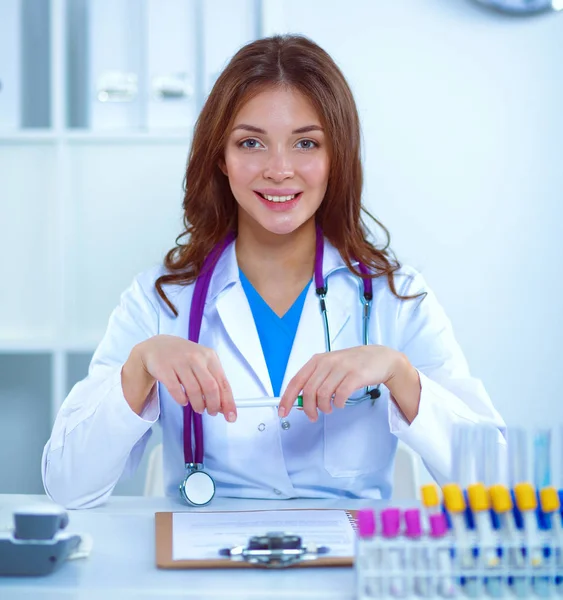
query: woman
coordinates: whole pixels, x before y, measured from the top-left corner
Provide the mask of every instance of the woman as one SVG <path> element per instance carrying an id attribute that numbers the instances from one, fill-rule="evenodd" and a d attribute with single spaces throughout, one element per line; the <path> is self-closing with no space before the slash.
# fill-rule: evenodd
<path id="1" fill-rule="evenodd" d="M 201 423 L 205 445 L 205 468 L 215 481 L 217 495 L 262 498 L 322 497 L 390 497 L 393 456 L 399 438 L 417 451 L 440 483 L 450 478 L 452 429 L 457 422 L 504 425 L 479 381 L 471 378 L 446 316 L 418 272 L 399 265 L 386 250 L 371 243 L 361 216 L 362 174 L 358 115 L 350 89 L 333 60 L 315 44 L 300 36 L 278 36 L 254 42 L 239 50 L 218 79 L 197 122 L 187 168 L 184 206 L 185 239 L 168 253 L 163 265 L 137 277 L 110 318 L 108 329 L 93 358 L 87 378 L 75 386 L 61 408 L 43 456 L 43 480 L 48 495 L 68 507 L 91 507 L 106 500 L 123 472 L 137 467 L 153 426 L 159 419 L 163 429 L 164 472 L 167 494 L 176 495 L 185 475 L 185 463 L 201 463 L 202 438 L 196 433 L 195 459 L 192 455 L 191 431 Z M 239 408 L 236 400 L 281 395 L 278 407 Z M 370 305 L 369 344 L 364 344 L 364 312 Z M 374 400 L 346 405 L 369 389 Z M 303 411 L 291 409 L 299 394 L 303 396 Z M 328 331 L 320 308 L 327 308 Z"/>

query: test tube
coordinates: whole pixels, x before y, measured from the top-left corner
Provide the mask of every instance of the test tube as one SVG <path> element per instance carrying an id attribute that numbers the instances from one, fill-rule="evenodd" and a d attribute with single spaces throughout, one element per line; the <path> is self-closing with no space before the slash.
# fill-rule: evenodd
<path id="1" fill-rule="evenodd" d="M 468 488 L 468 497 L 473 513 L 476 526 L 481 562 L 485 568 L 495 567 L 499 565 L 499 561 L 496 550 L 496 543 L 489 512 L 490 508 L 490 499 L 485 486 L 481 483 L 473 483 Z"/>
<path id="2" fill-rule="evenodd" d="M 541 566 L 543 560 L 536 510 L 538 505 L 536 493 L 533 487 L 530 483 L 523 482 L 515 485 L 514 489 L 516 502 L 523 519 L 523 528 L 526 540 L 527 556 L 530 566 L 535 567 Z"/>
<path id="3" fill-rule="evenodd" d="M 474 455 L 475 443 L 474 436 L 475 426 L 462 423 L 455 423 L 453 430 L 452 474 L 452 482 L 460 485 L 462 489 L 466 489 L 469 484 L 475 482 L 475 459 Z"/>
<path id="4" fill-rule="evenodd" d="M 428 574 L 431 564 L 425 548 L 421 543 L 422 534 L 421 515 L 419 509 L 409 509 L 404 511 L 405 529 L 405 535 L 409 542 L 408 546 L 409 550 L 406 558 L 408 569 L 411 573 L 411 577 L 412 585 L 408 585 L 408 595 L 413 594 L 418 596 L 427 597 L 430 595 L 430 587 Z"/>
<path id="5" fill-rule="evenodd" d="M 506 474 L 506 449 L 499 439 L 501 434 L 495 426 L 485 425 L 476 426 L 476 481 L 484 484 L 487 488 L 494 485 L 506 482 L 507 477 Z"/>
<path id="6" fill-rule="evenodd" d="M 490 487 L 489 494 L 493 511 L 496 513 L 499 524 L 499 535 L 501 540 L 505 547 L 505 552 L 503 552 L 503 560 L 509 567 L 524 568 L 524 559 L 519 547 L 517 545 L 519 535 L 514 518 L 513 509 L 513 501 L 509 490 L 505 485 L 498 484 Z"/>
<path id="7" fill-rule="evenodd" d="M 509 468 L 509 482 L 512 490 L 516 484 L 529 481 L 528 459 L 527 433 L 523 428 L 508 428 L 508 446 Z"/>
<path id="8" fill-rule="evenodd" d="M 455 595 L 456 589 L 451 573 L 452 569 L 450 548 L 446 545 L 442 546 L 441 542 L 447 534 L 448 530 L 445 516 L 442 512 L 441 514 L 433 514 L 429 516 L 429 536 L 438 544 L 434 551 L 435 558 L 434 565 L 434 569 L 438 572 L 437 581 L 437 589 L 440 596 L 445 597 L 451 597 Z"/>
<path id="9" fill-rule="evenodd" d="M 439 495 L 439 489 L 437 485 L 433 483 L 423 485 L 420 489 L 421 493 L 421 497 L 422 503 L 425 508 L 428 515 L 437 513 L 441 512 L 440 500 Z"/>
<path id="10" fill-rule="evenodd" d="M 382 530 L 382 534 L 384 539 L 383 552 L 385 553 L 384 562 L 389 572 L 388 579 L 389 584 L 386 591 L 393 597 L 401 597 L 405 596 L 406 588 L 404 584 L 404 554 L 402 545 L 399 538 L 400 526 L 400 510 L 396 508 L 386 508 L 381 512 Z"/>
<path id="11" fill-rule="evenodd" d="M 501 557 L 504 575 L 511 572 L 511 576 L 500 580 L 499 585 L 501 595 L 509 584 L 517 596 L 521 596 L 520 590 L 525 591 L 525 577 L 517 574 L 519 569 L 524 569 L 525 564 L 519 541 L 520 537 L 514 519 L 512 498 L 508 487 L 498 484 L 490 487 L 489 492 L 492 508 L 497 516 L 499 525 L 498 532 L 502 549 Z"/>
<path id="12" fill-rule="evenodd" d="M 381 577 L 380 578 L 381 559 L 376 537 L 376 523 L 375 514 L 372 509 L 362 509 L 357 512 L 356 517 L 358 529 L 356 560 L 356 576 L 359 598 L 376 598 L 382 596 Z"/>
<path id="13" fill-rule="evenodd" d="M 552 485 L 541 489 L 539 494 L 540 496 L 540 504 L 543 512 L 548 516 L 547 523 L 547 530 L 550 531 L 554 540 L 556 545 L 561 545 L 562 539 L 562 529 L 560 515 L 561 504 L 556 489 Z"/>
<path id="14" fill-rule="evenodd" d="M 456 551 L 456 559 L 459 565 L 463 568 L 469 568 L 474 566 L 474 562 L 471 549 L 470 537 L 465 518 L 466 504 L 464 495 L 461 488 L 458 484 L 453 483 L 442 486 L 442 489 L 445 507 L 448 513 L 451 523 L 457 548 Z"/>
<path id="15" fill-rule="evenodd" d="M 534 430 L 533 441 L 534 483 L 537 490 L 551 485 L 551 431 L 548 427 Z"/>
<path id="16" fill-rule="evenodd" d="M 553 566 L 560 574 L 562 565 L 561 556 L 562 535 L 560 515 L 560 503 L 557 491 L 554 487 L 545 487 L 540 492 L 540 501 L 542 509 L 547 516 L 546 526 L 549 533 L 550 533 L 548 550 L 546 558 L 553 573 Z M 551 580 L 558 592 L 561 593 L 561 578 L 556 576 L 555 580 Z M 545 580 L 549 588 L 550 579 Z M 541 588 L 536 592 L 540 594 L 543 590 Z"/>

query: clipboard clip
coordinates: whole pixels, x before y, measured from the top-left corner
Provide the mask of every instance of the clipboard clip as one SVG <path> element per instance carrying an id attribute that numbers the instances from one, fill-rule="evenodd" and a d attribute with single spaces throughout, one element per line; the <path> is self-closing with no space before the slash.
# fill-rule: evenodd
<path id="1" fill-rule="evenodd" d="M 285 568 L 306 561 L 315 560 L 318 556 L 328 553 L 329 547 L 313 544 L 303 545 L 301 537 L 297 535 L 280 532 L 269 532 L 263 535 L 249 537 L 248 546 L 237 546 L 220 550 L 219 555 L 231 558 L 234 561 L 242 561 L 269 568 Z"/>

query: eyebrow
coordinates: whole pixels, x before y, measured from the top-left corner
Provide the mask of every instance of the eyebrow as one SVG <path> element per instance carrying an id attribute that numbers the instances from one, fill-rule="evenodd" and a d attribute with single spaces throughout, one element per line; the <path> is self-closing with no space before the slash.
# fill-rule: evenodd
<path id="1" fill-rule="evenodd" d="M 268 133 L 263 129 L 252 125 L 246 124 L 239 124 L 233 128 L 233 131 L 238 130 L 243 130 L 255 133 L 264 134 Z M 318 125 L 309 125 L 293 130 L 291 134 L 298 134 L 307 133 L 313 131 L 318 131 L 323 132 L 323 128 Z"/>

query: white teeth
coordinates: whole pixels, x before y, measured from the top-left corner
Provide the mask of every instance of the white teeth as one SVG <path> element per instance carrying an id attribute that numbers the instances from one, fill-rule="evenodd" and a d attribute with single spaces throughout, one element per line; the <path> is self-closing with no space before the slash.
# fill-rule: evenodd
<path id="1" fill-rule="evenodd" d="M 268 200 L 274 202 L 286 202 L 291 200 L 295 198 L 297 194 L 282 196 L 273 196 L 265 194 L 261 194 Z"/>

